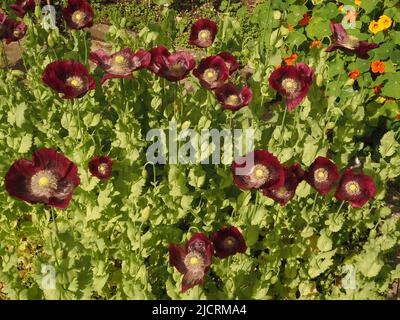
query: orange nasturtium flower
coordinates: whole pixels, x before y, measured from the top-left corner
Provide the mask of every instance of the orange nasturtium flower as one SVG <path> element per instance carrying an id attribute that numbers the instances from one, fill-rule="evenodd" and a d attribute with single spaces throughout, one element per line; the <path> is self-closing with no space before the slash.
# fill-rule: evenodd
<path id="1" fill-rule="evenodd" d="M 314 47 L 315 46 L 317 46 L 319 49 L 321 46 L 321 41 L 319 40 L 313 40 L 309 46 L 310 49 Z"/>
<path id="2" fill-rule="evenodd" d="M 376 60 L 371 63 L 371 69 L 373 73 L 384 73 L 385 69 L 385 67 L 384 62 L 380 61 L 381 60 Z"/>
<path id="3" fill-rule="evenodd" d="M 286 58 L 284 58 L 284 63 L 285 61 L 286 65 L 293 65 L 294 61 L 298 58 L 298 55 L 296 54 L 292 54 L 292 55 Z"/>
<path id="4" fill-rule="evenodd" d="M 355 0 L 354 2 L 357 6 L 361 6 L 362 1 L 360 0 Z"/>
<path id="5" fill-rule="evenodd" d="M 378 32 L 383 30 L 382 25 L 377 22 L 378 21 L 373 20 L 373 22 L 372 20 L 369 26 L 369 31 L 370 31 L 375 34 L 378 33 Z"/>
<path id="6" fill-rule="evenodd" d="M 379 27 L 383 30 L 385 30 L 389 28 L 392 24 L 392 22 L 391 18 L 385 15 L 381 15 L 379 19 L 377 23 L 378 23 Z"/>
<path id="7" fill-rule="evenodd" d="M 282 67 L 281 66 L 280 64 L 273 67 L 275 68 L 273 69 L 277 70 Z"/>
<path id="8" fill-rule="evenodd" d="M 360 74 L 360 72 L 356 69 L 352 71 L 347 75 L 351 78 L 351 79 L 356 80 Z"/>
<path id="9" fill-rule="evenodd" d="M 293 26 L 292 25 L 288 23 L 288 29 L 290 33 L 293 29 Z"/>

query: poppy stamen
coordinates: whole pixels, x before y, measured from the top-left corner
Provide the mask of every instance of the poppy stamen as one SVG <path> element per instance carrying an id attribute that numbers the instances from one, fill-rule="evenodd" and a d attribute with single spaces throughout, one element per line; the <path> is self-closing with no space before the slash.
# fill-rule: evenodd
<path id="1" fill-rule="evenodd" d="M 358 195 L 360 192 L 360 185 L 355 181 L 350 181 L 345 185 L 345 189 L 348 194 L 352 196 Z"/>
<path id="2" fill-rule="evenodd" d="M 39 197 L 50 197 L 53 192 L 57 189 L 57 178 L 54 173 L 48 170 L 42 170 L 37 173 L 33 176 L 32 176 L 30 184 L 30 188 L 33 195 Z"/>
<path id="3" fill-rule="evenodd" d="M 239 104 L 240 104 L 240 97 L 239 99 L 238 95 L 231 95 L 230 96 L 229 95 L 225 101 L 225 102 L 227 105 L 231 105 L 235 106 Z"/>
<path id="4" fill-rule="evenodd" d="M 66 83 L 74 88 L 79 89 L 81 89 L 83 86 L 83 82 L 82 78 L 81 78 L 77 76 L 73 76 L 68 78 L 67 79 Z"/>
<path id="5" fill-rule="evenodd" d="M 218 78 L 218 74 L 215 69 L 211 68 L 209 68 L 205 70 L 203 74 L 207 82 L 213 82 L 217 80 Z"/>
<path id="6" fill-rule="evenodd" d="M 73 13 L 71 18 L 74 23 L 78 24 L 83 23 L 81 22 L 85 19 L 86 15 L 85 13 L 79 10 L 78 10 Z"/>
<path id="7" fill-rule="evenodd" d="M 210 40 L 211 38 L 211 33 L 210 31 L 205 29 L 206 30 L 201 30 L 198 35 L 199 40 Z"/>
<path id="8" fill-rule="evenodd" d="M 328 172 L 327 170 L 323 168 L 318 168 L 320 169 L 315 170 L 314 174 L 314 178 L 318 183 L 322 183 L 328 181 Z"/>
<path id="9" fill-rule="evenodd" d="M 190 269 L 199 268 L 203 267 L 204 263 L 204 261 L 200 254 L 197 252 L 190 252 L 185 258 L 184 262 L 187 268 Z"/>
<path id="10" fill-rule="evenodd" d="M 293 95 L 298 91 L 299 85 L 297 81 L 293 79 L 289 78 L 286 78 L 282 80 L 282 86 L 286 91 L 288 94 Z"/>

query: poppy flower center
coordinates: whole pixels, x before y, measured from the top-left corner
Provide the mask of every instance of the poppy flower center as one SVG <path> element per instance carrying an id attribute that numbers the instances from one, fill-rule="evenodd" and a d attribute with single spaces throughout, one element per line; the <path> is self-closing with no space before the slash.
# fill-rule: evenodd
<path id="1" fill-rule="evenodd" d="M 119 55 L 117 55 L 114 60 L 116 64 L 123 64 L 125 62 L 125 58 L 123 56 Z"/>
<path id="2" fill-rule="evenodd" d="M 198 35 L 199 40 L 209 40 L 211 36 L 211 32 L 208 30 L 201 30 Z"/>
<path id="3" fill-rule="evenodd" d="M 191 252 L 189 253 L 188 253 L 184 260 L 185 266 L 189 269 L 194 268 L 201 267 L 204 265 L 204 261 L 200 254 L 196 252 Z"/>
<path id="4" fill-rule="evenodd" d="M 13 33 L 14 37 L 19 37 L 21 33 L 19 30 L 14 30 Z"/>
<path id="5" fill-rule="evenodd" d="M 225 101 L 226 104 L 231 105 L 236 105 L 240 104 L 240 100 L 238 96 L 239 95 L 230 95 Z"/>
<path id="6" fill-rule="evenodd" d="M 299 87 L 299 85 L 297 81 L 293 79 L 289 78 L 285 78 L 287 79 L 283 79 L 281 85 L 282 83 L 282 86 L 285 90 L 287 92 L 290 94 L 293 94 L 297 92 Z"/>
<path id="7" fill-rule="evenodd" d="M 176 74 L 180 74 L 184 68 L 184 64 L 183 66 L 182 62 L 178 62 L 173 65 L 172 64 L 171 71 Z"/>
<path id="8" fill-rule="evenodd" d="M 229 236 L 230 237 L 227 237 L 224 241 L 224 243 L 225 247 L 230 248 L 231 248 L 235 245 L 235 241 L 236 242 L 234 238 Z"/>
<path id="9" fill-rule="evenodd" d="M 218 77 L 218 74 L 215 69 L 211 68 L 209 68 L 205 70 L 203 75 L 204 75 L 206 81 L 211 82 L 216 81 Z"/>
<path id="10" fill-rule="evenodd" d="M 257 188 L 264 184 L 269 178 L 270 177 L 270 173 L 267 167 L 266 167 L 262 165 L 255 165 L 250 175 L 250 181 L 255 184 L 254 188 L 255 186 Z"/>
<path id="11" fill-rule="evenodd" d="M 100 173 L 104 175 L 106 173 L 107 169 L 107 164 L 103 163 L 104 164 L 100 164 L 98 167 L 98 170 Z"/>
<path id="12" fill-rule="evenodd" d="M 315 169 L 314 176 L 315 181 L 319 182 L 320 183 L 326 182 L 328 179 L 328 172 L 327 170 L 323 168 L 320 168 L 316 170 Z"/>
<path id="13" fill-rule="evenodd" d="M 53 192 L 57 189 L 57 178 L 56 176 L 52 171 L 48 170 L 42 170 L 37 173 L 33 176 L 31 178 L 30 185 L 30 189 L 33 195 L 34 195 L 38 197 L 50 197 Z"/>
<path id="14" fill-rule="evenodd" d="M 83 87 L 83 81 L 80 77 L 76 76 L 72 76 L 74 77 L 68 77 L 66 83 L 74 88 L 79 89 Z"/>
<path id="15" fill-rule="evenodd" d="M 85 19 L 86 15 L 85 13 L 79 10 L 78 10 L 73 13 L 71 18 L 74 23 L 78 24 L 80 23 Z"/>
<path id="16" fill-rule="evenodd" d="M 348 194 L 352 196 L 358 195 L 360 192 L 360 186 L 357 182 L 353 181 L 350 181 L 345 185 L 345 189 Z"/>

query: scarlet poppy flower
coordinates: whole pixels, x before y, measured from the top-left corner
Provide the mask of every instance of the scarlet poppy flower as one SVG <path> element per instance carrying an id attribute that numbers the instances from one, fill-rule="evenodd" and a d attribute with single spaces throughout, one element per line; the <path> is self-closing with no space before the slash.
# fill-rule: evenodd
<path id="1" fill-rule="evenodd" d="M 314 69 L 301 62 L 293 66 L 283 66 L 278 69 L 273 71 L 269 78 L 269 83 L 271 87 L 277 91 L 286 98 L 286 105 L 289 112 L 293 110 L 297 106 L 298 106 L 307 94 L 314 79 Z"/>
<path id="2" fill-rule="evenodd" d="M 151 58 L 150 63 L 148 69 L 150 70 L 159 76 L 163 77 L 170 81 L 178 81 L 184 79 L 190 72 L 195 66 L 195 60 L 192 54 L 185 51 L 179 51 L 174 53 L 170 53 L 166 48 L 161 46 L 150 49 Z"/>
<path id="3" fill-rule="evenodd" d="M 332 189 L 334 185 L 339 178 L 339 173 L 336 164 L 329 159 L 324 157 L 318 156 L 314 161 L 305 174 L 304 178 L 310 185 L 316 189 L 316 191 L 322 195 L 329 193 Z"/>
<path id="4" fill-rule="evenodd" d="M 66 99 L 81 98 L 87 91 L 95 89 L 96 85 L 94 79 L 90 75 L 84 65 L 76 61 L 68 60 L 60 60 L 48 64 L 45 69 L 42 76 L 42 81 L 56 91 L 64 94 L 63 98 Z"/>
<path id="5" fill-rule="evenodd" d="M 16 0 L 16 3 L 9 6 L 14 11 L 17 16 L 21 18 L 29 11 L 34 10 L 36 3 L 35 5 L 35 0 Z"/>
<path id="6" fill-rule="evenodd" d="M 13 163 L 5 177 L 5 187 L 8 193 L 12 196 L 32 204 L 41 203 L 57 208 L 64 209 L 68 206 L 75 188 L 80 184 L 80 180 L 77 174 L 77 166 L 62 154 L 52 149 L 43 148 L 34 152 L 32 161 L 22 159 Z"/>
<path id="7" fill-rule="evenodd" d="M 232 74 L 238 69 L 239 65 L 238 61 L 237 60 L 231 53 L 227 52 L 222 52 L 217 55 L 219 56 L 224 60 L 227 67 L 230 75 Z"/>
<path id="8" fill-rule="evenodd" d="M 371 63 L 371 71 L 374 73 L 384 73 L 385 69 L 385 67 L 384 62 L 380 61 L 381 60 L 376 60 Z"/>
<path id="9" fill-rule="evenodd" d="M 111 175 L 112 164 L 112 160 L 110 157 L 106 156 L 96 156 L 92 158 L 92 159 L 89 163 L 89 170 L 93 176 L 94 176 L 100 179 L 109 179 Z"/>
<path id="10" fill-rule="evenodd" d="M 95 51 L 90 53 L 89 59 L 106 72 L 102 79 L 102 83 L 111 78 L 128 78 L 133 79 L 132 72 L 142 68 L 147 68 L 150 63 L 151 57 L 150 53 L 142 49 L 138 50 L 135 54 L 130 48 L 126 48 L 109 56 L 103 49 L 99 49 Z"/>
<path id="11" fill-rule="evenodd" d="M 218 100 L 222 105 L 223 109 L 228 109 L 234 111 L 236 111 L 246 106 L 251 102 L 252 98 L 252 92 L 250 87 L 244 87 L 240 90 L 233 84 L 229 83 L 223 85 L 215 90 L 215 94 Z"/>
<path id="12" fill-rule="evenodd" d="M 351 79 L 355 80 L 359 77 L 360 73 L 356 68 L 355 70 L 351 71 L 348 75 Z"/>
<path id="13" fill-rule="evenodd" d="M 233 227 L 227 227 L 220 230 L 216 232 L 211 236 L 211 240 L 214 246 L 215 251 L 215 255 L 222 259 L 226 258 L 233 255 L 237 253 L 245 253 L 247 249 L 244 237 L 241 233 L 237 228 L 232 226 Z"/>
<path id="14" fill-rule="evenodd" d="M 304 172 L 301 167 L 298 163 L 295 163 L 291 166 L 283 166 L 284 172 L 285 182 L 284 180 L 284 185 L 278 188 L 278 187 L 263 188 L 263 195 L 268 197 L 278 202 L 282 206 L 286 205 L 287 202 L 292 199 L 295 194 L 298 184 L 303 180 Z"/>
<path id="15" fill-rule="evenodd" d="M 265 150 L 257 150 L 250 153 L 244 157 L 242 157 L 232 162 L 231 169 L 233 176 L 234 184 L 239 188 L 245 190 L 273 187 L 279 188 L 283 186 L 284 182 L 284 171 L 278 159 L 272 154 Z M 247 160 L 253 158 L 253 163 L 247 161 Z"/>
<path id="16" fill-rule="evenodd" d="M 331 52 L 335 50 L 339 49 L 345 52 L 354 52 L 359 58 L 364 59 L 368 59 L 369 57 L 368 51 L 379 47 L 379 44 L 371 43 L 366 42 L 368 41 L 361 41 L 357 38 L 351 35 L 348 35 L 346 31 L 341 23 L 335 23 L 331 22 L 330 27 L 334 40 L 334 44 L 327 48 L 325 52 Z"/>
<path id="17" fill-rule="evenodd" d="M 356 173 L 351 169 L 346 169 L 343 174 L 340 181 L 339 185 L 336 191 L 335 196 L 338 200 L 342 200 L 347 201 L 355 208 L 361 208 L 369 199 L 374 197 L 376 193 L 376 187 L 374 182 L 371 177 L 362 173 Z"/>
<path id="18" fill-rule="evenodd" d="M 5 22 L 5 27 L 6 29 L 4 38 L 6 42 L 6 44 L 17 41 L 21 40 L 25 35 L 26 34 L 27 26 L 24 22 L 10 19 L 7 19 L 9 20 Z"/>
<path id="19" fill-rule="evenodd" d="M 217 32 L 217 24 L 209 19 L 200 19 L 192 24 L 190 36 L 189 40 L 189 44 L 197 46 L 201 48 L 205 48 L 210 47 L 213 43 L 215 39 Z"/>
<path id="20" fill-rule="evenodd" d="M 305 14 L 304 12 L 302 19 L 301 19 L 297 22 L 302 26 L 306 26 L 309 22 L 311 18 L 308 14 L 307 11 Z"/>
<path id="21" fill-rule="evenodd" d="M 205 274 L 207 273 L 212 262 L 213 246 L 210 240 L 202 233 L 195 233 L 185 245 L 184 249 L 175 244 L 170 244 L 169 249 L 169 258 L 170 264 L 176 268 L 179 272 L 183 274 L 182 286 L 181 291 L 184 292 L 193 287 L 199 284 L 203 284 Z"/>
<path id="22" fill-rule="evenodd" d="M 201 85 L 207 89 L 213 90 L 223 85 L 229 76 L 229 70 L 223 58 L 217 55 L 216 56 L 212 56 L 202 59 L 199 64 L 197 68 L 193 70 L 193 74 L 199 79 Z"/>
<path id="23" fill-rule="evenodd" d="M 93 26 L 93 21 L 94 15 L 93 11 L 89 2 L 85 0 L 68 0 L 67 7 L 62 9 L 62 14 L 69 28 L 74 29 L 78 29 L 89 28 Z"/>

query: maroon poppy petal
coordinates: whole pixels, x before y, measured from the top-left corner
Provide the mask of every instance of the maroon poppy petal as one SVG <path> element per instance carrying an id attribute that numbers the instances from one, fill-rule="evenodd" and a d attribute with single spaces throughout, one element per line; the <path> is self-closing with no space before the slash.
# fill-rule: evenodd
<path id="1" fill-rule="evenodd" d="M 227 52 L 222 52 L 218 54 L 225 62 L 229 70 L 229 74 L 231 75 L 232 74 L 238 69 L 239 65 L 238 61 L 237 60 L 231 53 Z"/>
<path id="2" fill-rule="evenodd" d="M 214 42 L 217 31 L 217 27 L 216 23 L 208 19 L 201 19 L 193 23 L 189 39 L 189 45 L 195 45 L 201 48 L 206 48 L 212 45 L 213 41 Z M 204 38 L 201 37 L 202 34 L 204 34 Z"/>
<path id="3" fill-rule="evenodd" d="M 337 166 L 330 159 L 323 157 L 319 156 L 313 162 L 308 170 L 305 174 L 304 178 L 316 191 L 322 195 L 329 193 L 333 188 L 335 183 L 339 180 L 339 174 Z"/>
<path id="4" fill-rule="evenodd" d="M 368 51 L 379 47 L 379 44 L 371 43 L 366 42 L 368 41 L 360 41 L 358 45 L 355 50 L 356 55 L 360 58 L 363 59 L 368 59 L 369 57 Z"/>
<path id="5" fill-rule="evenodd" d="M 181 292 L 183 293 L 187 291 L 189 289 L 197 285 L 200 285 L 204 283 L 204 280 L 205 270 L 199 269 L 195 270 L 188 270 L 184 275 L 182 281 L 182 285 Z"/>
<path id="6" fill-rule="evenodd" d="M 169 257 L 170 265 L 175 267 L 180 273 L 185 274 L 187 271 L 187 269 L 184 262 L 186 255 L 186 253 L 182 248 L 175 244 L 170 244 L 169 249 Z"/>
<path id="7" fill-rule="evenodd" d="M 244 87 L 241 92 L 242 100 L 243 98 L 243 106 L 245 106 L 249 105 L 252 99 L 252 91 L 250 87 Z"/>
<path id="8" fill-rule="evenodd" d="M 37 171 L 32 161 L 22 159 L 15 162 L 10 168 L 7 173 L 5 177 L 5 188 L 10 195 L 24 201 L 31 203 L 36 203 L 35 198 L 32 196 L 27 188 L 27 184 L 29 183 L 30 179 Z"/>
<path id="9" fill-rule="evenodd" d="M 98 66 L 102 67 L 103 68 L 109 64 L 110 57 L 103 49 L 99 49 L 94 51 L 89 54 L 89 60 L 93 62 Z"/>
<path id="10" fill-rule="evenodd" d="M 244 254 L 247 249 L 247 247 L 243 236 L 239 230 L 235 227 L 231 227 L 227 228 L 223 228 L 212 235 L 211 240 L 213 243 L 215 250 L 215 255 L 222 259 L 235 254 L 239 252 Z"/>

